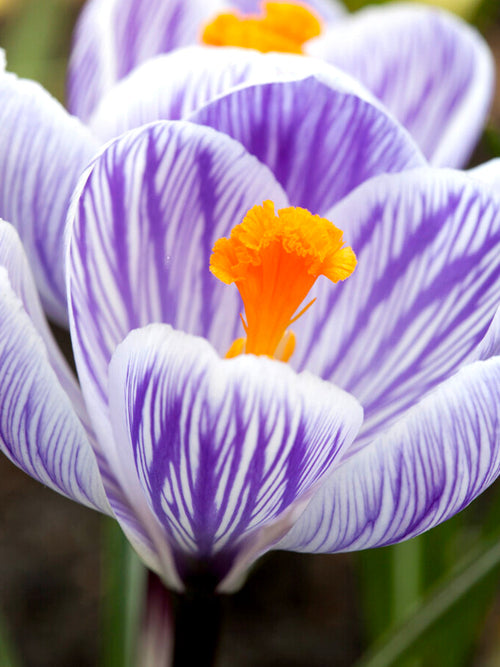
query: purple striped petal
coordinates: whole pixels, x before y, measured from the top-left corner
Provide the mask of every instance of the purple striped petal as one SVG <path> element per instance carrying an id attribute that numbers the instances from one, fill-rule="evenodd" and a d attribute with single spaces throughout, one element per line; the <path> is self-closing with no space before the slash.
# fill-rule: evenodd
<path id="1" fill-rule="evenodd" d="M 28 261 L 16 230 L 8 223 L 0 221 L 0 265 L 6 268 L 11 288 L 15 294 L 22 302 L 24 309 L 29 316 L 36 330 L 43 340 L 47 351 L 48 360 L 57 377 L 61 386 L 70 399 L 74 409 L 85 428 L 89 440 L 94 446 L 94 438 L 88 415 L 84 403 L 82 394 L 73 372 L 69 367 L 56 342 L 50 330 L 44 315 Z"/>
<path id="2" fill-rule="evenodd" d="M 472 355 L 472 359 L 480 359 L 484 360 L 496 355 L 500 355 L 500 305 L 484 338 Z M 496 197 L 500 191 L 500 159 L 496 158 L 467 171 L 469 176 L 491 187 Z"/>
<path id="3" fill-rule="evenodd" d="M 45 309 L 54 320 L 63 323 L 67 322 L 64 271 L 64 229 L 70 197 L 79 176 L 97 149 L 97 144 L 85 127 L 66 113 L 59 103 L 34 82 L 17 79 L 13 74 L 1 74 L 0 79 L 0 216 L 10 221 L 17 229 L 24 244 Z"/>
<path id="4" fill-rule="evenodd" d="M 476 360 L 485 360 L 491 357 L 500 355 L 500 305 L 496 311 L 495 315 L 484 337 L 476 349 L 471 355 L 471 359 Z"/>
<path id="5" fill-rule="evenodd" d="M 18 298 L 43 342 L 45 348 L 43 366 L 48 362 L 56 376 L 60 386 L 56 388 L 56 400 L 63 393 L 69 400 L 85 432 L 87 441 L 84 448 L 93 450 L 109 504 L 104 506 L 107 513 L 111 513 L 109 505 L 137 552 L 150 569 L 157 571 L 162 567 L 159 560 L 156 549 L 137 516 L 136 509 L 132 507 L 109 466 L 109 462 L 100 451 L 83 399 L 79 385 L 58 347 L 46 322 L 29 266 L 16 230 L 8 223 L 0 221 L 0 266 L 5 267 L 13 294 Z M 36 443 L 24 446 L 8 432 L 1 448 L 14 462 L 30 474 L 51 487 L 73 497 L 65 488 L 58 488 L 46 475 L 54 476 L 54 472 L 50 467 L 41 474 L 34 471 L 33 465 L 23 459 L 29 454 L 28 447 Z M 88 464 L 89 454 L 77 454 L 79 463 L 77 473 L 81 474 L 80 469 L 88 467 L 95 473 L 94 461 Z M 75 426 L 77 443 L 84 440 L 80 427 Z M 66 418 L 70 426 L 75 421 L 72 415 Z M 65 428 L 61 437 L 67 437 L 69 429 Z M 45 393 L 50 387 L 43 385 L 43 374 L 41 382 Z M 88 504 L 87 500 L 76 497 L 81 502 Z M 58 464 L 55 460 L 52 467 Z M 52 448 L 58 447 L 56 442 Z M 68 483 L 73 484 L 71 478 Z"/>
<path id="6" fill-rule="evenodd" d="M 11 288 L 29 316 L 38 334 L 43 340 L 47 360 L 61 385 L 57 390 L 59 396 L 61 388 L 70 401 L 75 412 L 84 429 L 88 442 L 96 457 L 100 475 L 113 512 L 144 561 L 153 569 L 158 569 L 157 558 L 149 554 L 155 551 L 136 516 L 135 512 L 129 504 L 97 442 L 79 385 L 58 347 L 46 322 L 29 266 L 17 233 L 13 227 L 7 223 L 0 221 L 0 266 L 6 267 Z"/>
<path id="7" fill-rule="evenodd" d="M 308 52 L 344 69 L 365 84 L 387 107 L 410 132 L 428 159 L 437 166 L 464 166 L 482 131 L 494 90 L 494 70 L 492 57 L 485 42 L 477 32 L 451 14 L 424 7 L 396 5 L 391 7 L 370 7 L 337 24 L 318 38 L 308 43 Z"/>
<path id="8" fill-rule="evenodd" d="M 239 298 L 235 290 L 228 289 L 209 273 L 209 258 L 216 239 L 227 234 L 252 206 L 268 198 L 274 200 L 278 207 L 286 205 L 287 200 L 270 172 L 238 144 L 222 134 L 188 123 L 166 122 L 154 124 L 123 136 L 105 149 L 81 181 L 71 216 L 74 220 L 68 260 L 68 287 L 73 343 L 81 383 L 101 444 L 106 442 L 96 421 L 106 401 L 108 364 L 115 347 L 132 329 L 154 322 L 168 322 L 180 329 L 210 338 L 223 354 L 239 333 Z"/>
<path id="9" fill-rule="evenodd" d="M 6 267 L 11 288 L 24 307 L 45 346 L 47 359 L 65 394 L 69 399 L 75 412 L 84 428 L 87 439 L 96 457 L 100 475 L 114 515 L 119 521 L 136 550 L 151 569 L 159 570 L 159 566 L 156 550 L 128 501 L 98 444 L 85 406 L 80 388 L 73 374 L 61 353 L 51 333 L 44 316 L 28 263 L 18 236 L 14 228 L 7 223 L 0 221 L 0 266 Z"/>
<path id="10" fill-rule="evenodd" d="M 184 46 L 198 43 L 201 26 L 221 9 L 224 3 L 220 0 L 88 0 L 77 23 L 69 66 L 68 97 L 70 111 L 87 121 L 100 98 L 118 81 L 138 65 L 153 56 Z"/>
<path id="11" fill-rule="evenodd" d="M 500 199 L 492 197 L 491 190 L 462 173 L 449 170 L 424 169 L 397 175 L 383 176 L 366 183 L 330 212 L 329 219 L 346 231 L 346 240 L 357 253 L 358 263 L 355 273 L 344 284 L 333 287 L 323 282 L 311 296 L 319 297 L 312 310 L 295 324 L 298 344 L 294 363 L 338 384 L 358 398 L 365 409 L 364 442 L 377 434 L 423 395 L 451 375 L 475 354 L 475 349 L 485 335 L 500 302 Z"/>
<path id="12" fill-rule="evenodd" d="M 114 443 L 114 436 L 108 406 L 99 406 L 100 414 L 92 413 L 101 444 L 105 443 L 106 464 L 113 474 L 114 478 L 114 486 L 111 493 L 106 489 L 113 513 L 124 533 L 136 552 L 147 567 L 161 576 L 168 582 L 170 587 L 175 590 L 182 590 L 183 586 L 173 562 L 171 550 L 164 536 L 163 528 L 151 511 L 137 479 L 134 465 L 123 474 L 123 453 L 120 449 L 116 449 L 116 444 L 120 448 L 124 443 Z"/>
<path id="13" fill-rule="evenodd" d="M 270 168 L 287 193 L 291 203 L 321 214 L 363 181 L 377 174 L 398 171 L 424 165 L 425 161 L 406 131 L 381 108 L 360 92 L 359 86 L 348 77 L 341 78 L 335 88 L 312 75 L 298 80 L 241 87 L 212 101 L 189 117 L 191 121 L 210 126 L 236 139 L 251 153 Z"/>
<path id="14" fill-rule="evenodd" d="M 81 424 L 47 359 L 44 342 L 35 329 L 21 302 L 12 290 L 5 267 L 0 267 L 0 402 L 0 447 L 13 463 L 44 484 L 78 502 L 106 513 L 111 513 L 101 480 L 96 460 Z"/>
<path id="15" fill-rule="evenodd" d="M 260 539 L 262 530 L 282 520 L 283 516 L 301 512 L 310 495 L 337 459 L 341 450 L 352 442 L 361 424 L 362 410 L 354 399 L 337 388 L 308 374 L 296 375 L 287 365 L 251 355 L 222 361 L 207 341 L 178 332 L 165 325 L 152 325 L 131 333 L 115 352 L 110 367 L 110 408 L 113 421 L 116 465 L 120 467 L 123 487 L 134 484 L 132 469 L 137 468 L 137 475 L 151 509 L 160 522 L 172 547 L 181 577 L 186 581 L 201 567 L 218 581 L 226 575 L 239 551 L 258 541 L 261 549 L 265 548 Z"/>
<path id="16" fill-rule="evenodd" d="M 92 131 L 104 141 L 111 139 L 126 131 L 157 120 L 171 120 L 184 119 L 191 113 L 222 94 L 242 85 L 258 84 L 298 80 L 313 76 L 336 90 L 348 91 L 365 99 L 368 93 L 365 89 L 337 69 L 321 61 L 292 54 L 263 54 L 252 49 L 191 46 L 152 58 L 136 68 L 109 91 L 103 98 L 89 121 Z"/>
<path id="17" fill-rule="evenodd" d="M 377 440 L 341 465 L 331 476 L 287 536 L 275 548 L 315 552 L 347 551 L 387 545 L 419 534 L 452 516 L 463 508 L 495 480 L 500 471 L 500 357 L 472 364 L 444 383 Z"/>

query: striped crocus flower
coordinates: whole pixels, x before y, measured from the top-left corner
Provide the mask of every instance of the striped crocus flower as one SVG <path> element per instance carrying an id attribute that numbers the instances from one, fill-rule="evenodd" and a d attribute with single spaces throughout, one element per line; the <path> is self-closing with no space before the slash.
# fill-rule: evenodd
<path id="1" fill-rule="evenodd" d="M 144 562 L 178 591 L 202 581 L 220 592 L 236 589 L 250 564 L 271 548 L 327 553 L 386 545 L 417 535 L 459 511 L 491 483 L 500 472 L 499 399 L 500 200 L 488 181 L 498 176 L 496 162 L 472 174 L 429 167 L 406 131 L 344 79 L 322 106 L 318 103 L 316 121 L 325 131 L 318 140 L 300 107 L 301 96 L 290 98 L 295 82 L 260 88 L 251 105 L 232 105 L 223 97 L 201 111 L 204 122 L 159 121 L 125 133 L 105 147 L 79 180 L 69 217 L 66 272 L 71 334 L 82 394 L 69 375 L 48 333 L 17 235 L 6 222 L 0 229 L 0 396 L 0 438 L 4 452 L 31 475 L 73 499 L 114 515 Z M 224 121 L 239 129 L 238 142 L 216 126 Z M 285 101 L 278 117 L 270 113 L 282 97 Z M 325 138 L 330 131 L 336 139 L 336 152 Z M 262 130 L 264 109 L 272 135 Z M 316 80 L 300 80 L 301 93 Z M 260 135 L 248 130 L 259 122 Z"/>

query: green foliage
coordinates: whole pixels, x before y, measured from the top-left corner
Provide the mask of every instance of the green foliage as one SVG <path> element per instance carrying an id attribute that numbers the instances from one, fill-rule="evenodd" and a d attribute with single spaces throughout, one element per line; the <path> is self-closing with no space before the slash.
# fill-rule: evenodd
<path id="1" fill-rule="evenodd" d="M 367 639 L 375 644 L 357 667 L 423 666 L 428 667 L 465 667 L 471 663 L 486 616 L 499 587 L 500 563 L 500 487 L 497 486 L 459 515 L 431 531 L 403 545 L 359 553 L 361 576 L 363 584 Z M 420 582 L 418 589 L 393 574 L 398 570 L 405 573 L 409 580 Z M 413 604 L 408 597 L 406 590 L 414 590 Z M 408 557 L 412 549 L 420 557 Z"/>
<path id="2" fill-rule="evenodd" d="M 4 618 L 0 614 L 0 665 L 3 667 L 21 667 L 21 663 L 11 640 L 10 634 L 6 625 Z"/>
<path id="3" fill-rule="evenodd" d="M 64 81 L 67 62 L 66 61 L 76 8 L 61 0 L 26 0 L 18 11 L 11 14 L 2 24 L 0 34 L 2 48 L 6 51 L 8 69 L 21 77 L 33 79 L 39 82 L 60 100 L 64 100 Z"/>

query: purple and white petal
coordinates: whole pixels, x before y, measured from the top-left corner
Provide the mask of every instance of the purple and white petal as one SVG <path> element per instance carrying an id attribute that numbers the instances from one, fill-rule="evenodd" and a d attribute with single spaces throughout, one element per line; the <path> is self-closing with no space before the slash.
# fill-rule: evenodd
<path id="1" fill-rule="evenodd" d="M 2 407 L 0 414 L 0 448 L 15 464 L 36 479 L 53 489 L 83 504 L 106 513 L 111 513 L 99 472 L 96 459 L 80 422 L 48 361 L 44 342 L 35 329 L 20 300 L 11 288 L 6 268 L 0 266 L 0 403 Z"/>
<path id="2" fill-rule="evenodd" d="M 448 13 L 426 7 L 396 5 L 364 9 L 334 25 L 321 36 L 307 44 L 308 53 L 341 67 L 365 84 L 388 108 L 410 132 L 430 162 L 437 166 L 461 167 L 465 165 L 481 133 L 488 111 L 495 85 L 493 59 L 484 40 L 475 30 L 459 19 Z"/>
<path id="3" fill-rule="evenodd" d="M 88 130 L 76 119 L 69 116 L 62 106 L 36 83 L 19 79 L 11 74 L 0 74 L 0 216 L 13 224 L 21 236 L 45 308 L 50 317 L 63 325 L 67 321 L 64 270 L 64 255 L 63 238 L 70 197 L 80 175 L 97 149 L 97 143 Z"/>
<path id="4" fill-rule="evenodd" d="M 213 130 L 182 122 L 166 122 L 154 124 L 124 135 L 106 148 L 81 180 L 70 217 L 73 221 L 68 255 L 68 292 L 73 344 L 80 380 L 100 443 L 106 443 L 99 424 L 106 402 L 108 365 L 115 347 L 132 329 L 154 322 L 167 322 L 185 331 L 208 337 L 223 355 L 238 335 L 240 305 L 237 291 L 228 289 L 209 272 L 209 260 L 214 242 L 242 220 L 248 209 L 266 199 L 273 199 L 278 207 L 287 205 L 287 199 L 270 172 L 236 142 Z"/>
<path id="5" fill-rule="evenodd" d="M 356 271 L 345 283 L 333 286 L 325 280 L 310 293 L 318 299 L 310 311 L 294 325 L 297 336 L 297 350 L 292 360 L 297 367 L 306 368 L 344 388 L 358 398 L 366 411 L 361 443 L 372 438 L 391 423 L 419 398 L 453 373 L 476 354 L 475 349 L 486 334 L 500 302 L 500 198 L 493 197 L 490 188 L 474 181 L 466 174 L 449 170 L 422 169 L 402 174 L 382 176 L 367 182 L 329 212 L 327 217 L 345 231 L 346 242 L 353 247 L 358 259 Z"/>
<path id="6" fill-rule="evenodd" d="M 156 560 L 147 553 L 154 550 L 143 530 L 118 483 L 117 479 L 110 468 L 109 463 L 100 451 L 80 388 L 73 373 L 60 351 L 46 322 L 29 266 L 16 230 L 8 223 L 0 221 L 0 263 L 7 271 L 10 285 L 15 295 L 20 301 L 46 348 L 44 355 L 55 374 L 64 393 L 68 398 L 85 431 L 88 442 L 96 457 L 100 475 L 110 504 L 116 517 L 145 562 L 153 569 L 157 569 Z"/>
<path id="7" fill-rule="evenodd" d="M 128 477 L 121 474 L 122 464 L 120 455 L 116 461 L 116 444 L 123 447 L 124 441 L 115 444 L 113 430 L 110 419 L 107 407 L 105 418 L 100 420 L 99 427 L 99 434 L 102 443 L 107 437 L 106 458 L 108 467 L 112 470 L 116 481 L 115 486 L 119 491 L 107 495 L 114 515 L 127 538 L 145 565 L 168 581 L 170 587 L 181 591 L 183 587 L 176 570 L 170 548 L 164 537 L 163 528 L 149 508 L 147 501 L 136 479 L 135 467 L 132 468 Z"/>
<path id="8" fill-rule="evenodd" d="M 500 196 L 500 158 L 495 158 L 468 170 L 467 173 L 473 178 L 491 186 L 494 191 Z"/>
<path id="9" fill-rule="evenodd" d="M 275 547 L 293 550 L 319 552 L 347 551 L 387 545 L 415 536 L 429 529 L 460 511 L 495 480 L 500 471 L 500 357 L 474 363 L 464 368 L 425 398 L 387 432 L 336 469 L 287 536 Z"/>
<path id="10" fill-rule="evenodd" d="M 126 131 L 157 120 L 173 120 L 184 119 L 191 113 L 217 97 L 243 84 L 247 85 L 299 80 L 312 76 L 338 91 L 350 92 L 378 104 L 363 87 L 338 69 L 324 62 L 298 55 L 273 53 L 263 54 L 252 49 L 191 46 L 151 58 L 137 67 L 117 84 L 104 96 L 89 120 L 89 124 L 94 134 L 104 141 L 112 139 Z"/>
<path id="11" fill-rule="evenodd" d="M 350 77 L 345 76 L 334 86 L 323 81 L 312 72 L 310 76 L 291 81 L 242 86 L 212 101 L 189 117 L 191 121 L 212 127 L 236 139 L 251 153 L 269 167 L 285 190 L 292 205 L 304 207 L 320 215 L 365 180 L 379 173 L 396 172 L 426 164 L 425 160 L 409 135 L 378 103 L 374 103 Z M 314 70 L 314 62 L 311 58 L 309 66 Z"/>
<path id="12" fill-rule="evenodd" d="M 339 389 L 308 374 L 296 375 L 288 365 L 247 354 L 232 360 L 222 360 L 207 341 L 178 332 L 165 325 L 152 325 L 131 333 L 115 352 L 110 367 L 110 405 L 115 447 L 113 465 L 119 471 L 124 489 L 139 482 L 152 511 L 162 525 L 175 557 L 180 576 L 185 580 L 194 575 L 199 562 L 218 582 L 229 572 L 237 554 L 260 536 L 261 529 L 280 521 L 284 513 L 301 512 L 319 482 L 330 470 L 343 448 L 352 442 L 362 421 L 362 411 L 355 399 Z"/>
<path id="13" fill-rule="evenodd" d="M 77 415 L 84 426 L 90 443 L 94 443 L 94 437 L 79 385 L 73 373 L 61 352 L 51 332 L 42 309 L 38 293 L 33 278 L 30 267 L 18 234 L 13 226 L 0 220 L 0 265 L 6 268 L 11 288 L 15 294 L 22 302 L 24 309 L 29 316 L 35 328 L 45 343 L 48 360 L 57 377 L 62 388 L 69 398 Z"/>
<path id="14" fill-rule="evenodd" d="M 86 122 L 100 99 L 113 85 L 137 66 L 151 57 L 187 45 L 199 43 L 200 36 L 203 24 L 214 16 L 225 4 L 220 0 L 89 0 L 82 11 L 76 27 L 69 66 L 68 103 L 71 112 Z"/>
<path id="15" fill-rule="evenodd" d="M 491 357 L 500 355 L 500 304 L 496 311 L 492 321 L 484 337 L 471 355 L 471 360 L 485 360 Z"/>

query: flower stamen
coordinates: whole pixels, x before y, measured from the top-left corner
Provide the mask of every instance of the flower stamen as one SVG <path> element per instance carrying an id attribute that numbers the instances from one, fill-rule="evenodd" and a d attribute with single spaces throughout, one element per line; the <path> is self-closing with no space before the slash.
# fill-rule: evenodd
<path id="1" fill-rule="evenodd" d="M 303 54 L 303 44 L 310 39 L 319 35 L 322 29 L 320 20 L 306 4 L 302 4 L 279 2 L 263 2 L 261 15 L 244 15 L 238 12 L 228 12 L 219 14 L 209 23 L 205 26 L 201 38 L 205 44 L 216 46 L 232 46 L 255 49 L 262 52 L 283 52 Z"/>
<path id="2" fill-rule="evenodd" d="M 313 305 L 317 298 L 313 298 L 307 305 L 301 309 L 299 313 L 292 318 L 289 323 L 289 325 L 293 324 L 295 322 Z"/>
<path id="3" fill-rule="evenodd" d="M 262 206 L 255 206 L 249 210 L 242 223 L 234 227 L 229 238 L 221 238 L 214 245 L 210 265 L 211 272 L 226 284 L 235 283 L 240 293 L 245 310 L 246 320 L 240 315 L 246 338 L 239 339 L 232 344 L 227 356 L 235 356 L 242 353 L 265 355 L 286 361 L 290 358 L 295 346 L 295 335 L 288 329 L 314 304 L 314 298 L 297 313 L 298 309 L 319 276 L 324 275 L 333 282 L 344 280 L 353 272 L 356 265 L 356 259 L 351 247 L 343 247 L 343 232 L 329 221 L 302 208 L 291 207 L 279 210 L 276 216 L 272 201 L 265 201 Z"/>

